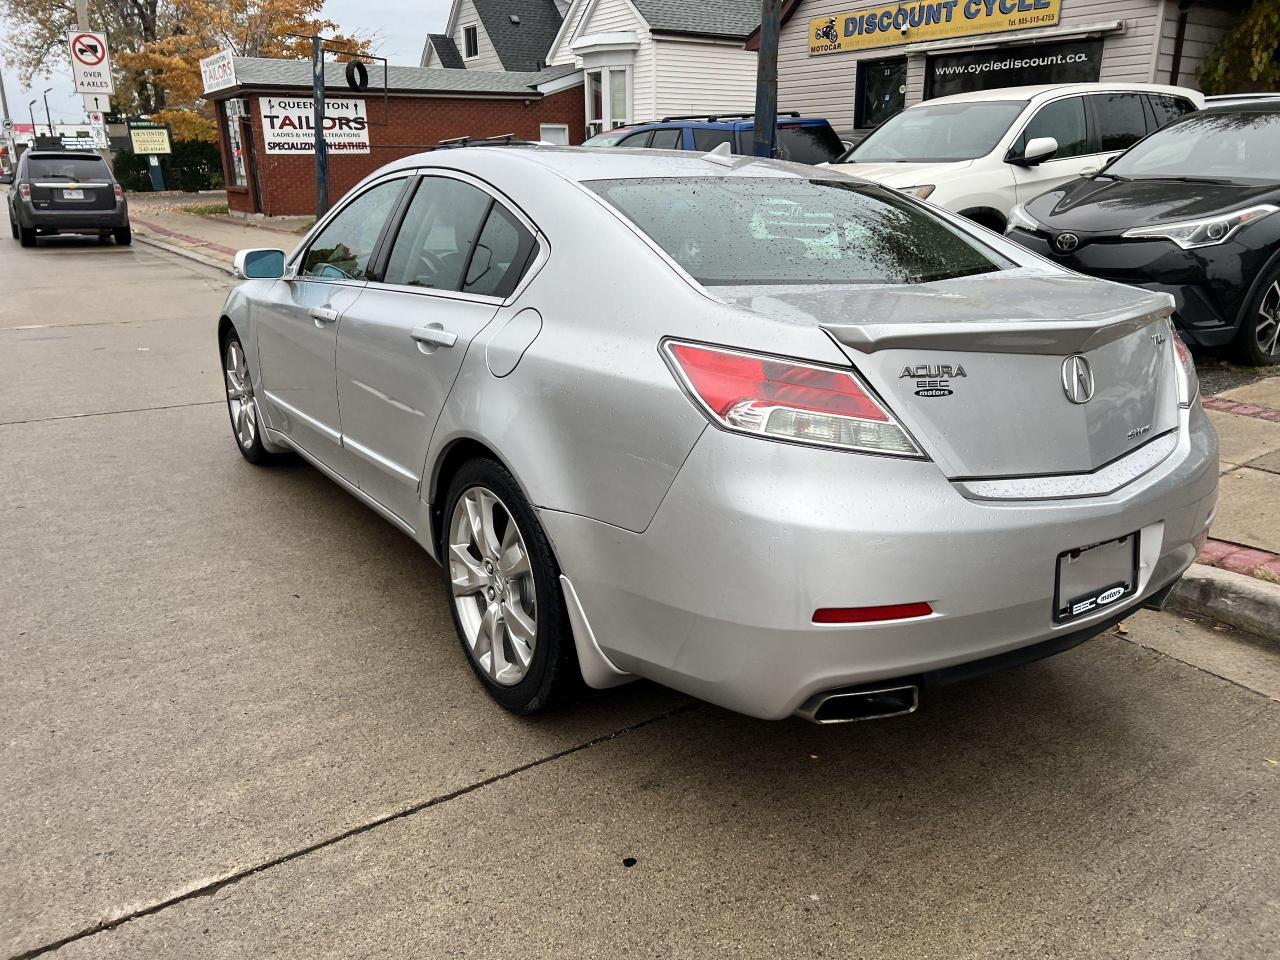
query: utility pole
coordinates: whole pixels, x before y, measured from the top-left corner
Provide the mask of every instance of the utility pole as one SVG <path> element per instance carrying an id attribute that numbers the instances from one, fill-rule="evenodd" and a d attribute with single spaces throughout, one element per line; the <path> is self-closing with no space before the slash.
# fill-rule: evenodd
<path id="1" fill-rule="evenodd" d="M 758 156 L 771 157 L 776 156 L 777 136 L 777 66 L 781 10 L 784 0 L 762 0 L 760 39 L 758 54 L 756 101 L 753 136 L 753 153 Z"/>
<path id="2" fill-rule="evenodd" d="M 313 123 L 314 129 L 314 149 L 316 192 L 316 218 L 318 222 L 329 210 L 328 187 L 328 167 L 327 146 L 324 134 L 325 105 L 324 60 L 323 42 L 321 36 L 312 36 L 313 93 L 314 103 Z"/>

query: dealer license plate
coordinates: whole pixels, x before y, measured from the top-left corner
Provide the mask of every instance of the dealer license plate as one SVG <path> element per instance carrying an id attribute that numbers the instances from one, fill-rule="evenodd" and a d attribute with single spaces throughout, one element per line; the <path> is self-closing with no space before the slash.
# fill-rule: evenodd
<path id="1" fill-rule="evenodd" d="M 85 196 L 83 189 L 65 189 L 62 191 L 64 200 L 83 200 Z"/>
<path id="2" fill-rule="evenodd" d="M 1053 619 L 1060 623 L 1078 619 L 1115 605 L 1137 592 L 1139 554 L 1138 547 L 1139 535 L 1134 533 L 1117 539 L 1078 548 L 1059 554 L 1057 561 Z"/>

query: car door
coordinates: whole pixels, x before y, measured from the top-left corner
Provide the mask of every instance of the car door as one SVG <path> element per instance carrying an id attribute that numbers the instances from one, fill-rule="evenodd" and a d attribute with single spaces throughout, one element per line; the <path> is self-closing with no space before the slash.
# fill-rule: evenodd
<path id="1" fill-rule="evenodd" d="M 355 482 L 356 472 L 341 444 L 341 428 L 336 389 L 336 337 L 342 314 L 360 296 L 379 239 L 408 180 L 407 173 L 380 181 L 344 202 L 292 263 L 293 274 L 272 284 L 253 308 L 264 400 L 271 428 L 281 431 L 311 456 L 347 481 Z"/>
<path id="2" fill-rule="evenodd" d="M 435 172 L 421 176 L 378 273 L 342 317 L 337 346 L 338 392 L 345 447 L 356 456 L 361 489 L 411 527 L 418 526 L 419 489 L 431 434 L 471 340 L 489 323 L 530 264 L 537 245 L 530 225 L 478 182 L 458 173 Z"/>
<path id="3" fill-rule="evenodd" d="M 1084 96 L 1073 96 L 1052 101 L 1039 107 L 1023 129 L 1011 150 L 1011 158 L 1019 158 L 1030 141 L 1042 137 L 1052 137 L 1058 142 L 1058 149 L 1052 158 L 1034 166 L 1012 165 L 1017 202 L 1023 203 L 1055 187 L 1079 177 L 1082 171 L 1091 166 L 1100 166 L 1100 162 L 1093 156 L 1088 133 Z"/>

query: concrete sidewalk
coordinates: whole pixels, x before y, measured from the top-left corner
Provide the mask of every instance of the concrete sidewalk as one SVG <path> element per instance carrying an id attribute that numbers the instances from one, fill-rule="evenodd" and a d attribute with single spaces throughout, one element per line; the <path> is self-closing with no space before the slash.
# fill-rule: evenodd
<path id="1" fill-rule="evenodd" d="M 296 228 L 306 220 L 300 218 L 282 224 L 266 220 L 237 220 L 229 216 L 201 215 L 185 212 L 181 207 L 216 202 L 221 197 L 196 194 L 186 196 L 167 194 L 161 195 L 131 194 L 129 198 L 131 223 L 137 240 L 230 272 L 235 252 L 241 249 L 256 247 L 276 247 L 289 251 L 303 238 Z"/>

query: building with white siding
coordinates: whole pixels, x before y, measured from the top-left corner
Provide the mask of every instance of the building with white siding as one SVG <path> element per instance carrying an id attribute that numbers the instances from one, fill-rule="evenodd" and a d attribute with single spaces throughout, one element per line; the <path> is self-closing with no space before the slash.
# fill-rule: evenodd
<path id="1" fill-rule="evenodd" d="M 583 72 L 587 133 L 677 115 L 752 111 L 755 99 L 756 55 L 745 43 L 759 23 L 760 0 L 454 0 L 445 33 L 428 35 L 421 65 L 456 69 L 525 70 L 574 65 Z"/>
<path id="2" fill-rule="evenodd" d="M 903 0 L 895 3 L 836 0 L 790 0 L 784 7 L 779 53 L 779 106 L 828 119 L 838 132 L 855 138 L 904 108 L 927 98 L 970 90 L 1030 84 L 1105 80 L 1168 83 L 1196 88 L 1196 68 L 1245 5 L 1241 0 L 1201 3 L 1190 0 Z M 746 45 L 756 48 L 759 36 L 753 35 Z"/>

